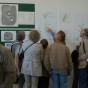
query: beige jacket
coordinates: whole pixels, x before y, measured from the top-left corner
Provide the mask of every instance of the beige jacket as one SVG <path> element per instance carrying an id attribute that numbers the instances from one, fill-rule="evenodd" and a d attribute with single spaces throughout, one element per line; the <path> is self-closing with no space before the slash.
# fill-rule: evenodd
<path id="1" fill-rule="evenodd" d="M 52 69 L 55 69 L 60 72 L 71 73 L 72 67 L 72 63 L 71 59 L 72 61 L 69 49 L 67 46 L 61 43 L 54 43 L 48 47 L 46 51 L 46 54 L 44 59 L 44 63 L 47 70 L 50 71 L 51 70 L 52 72 Z"/>
<path id="2" fill-rule="evenodd" d="M 3 46 L 1 44 L 0 46 L 0 88 L 12 88 L 14 82 L 16 78 L 16 70 L 14 60 L 14 58 L 13 58 L 11 53 L 10 50 L 9 50 Z"/>
<path id="3" fill-rule="evenodd" d="M 81 43 L 79 50 L 79 56 L 78 61 L 79 59 L 79 64 L 78 68 L 85 68 L 87 64 L 86 58 L 87 60 L 88 58 L 88 39 L 84 39 L 84 41 L 82 42 Z M 86 53 L 84 51 L 83 46 L 83 42 L 84 42 L 84 46 Z"/>
<path id="4" fill-rule="evenodd" d="M 40 77 L 38 76 L 42 76 L 42 67 L 43 53 L 43 49 L 41 44 L 37 43 L 34 44 L 25 51 L 24 55 L 24 59 L 23 60 L 21 72 L 26 75 L 35 76 Z M 25 50 L 26 48 L 27 47 L 33 43 L 34 42 L 27 40 L 29 41 L 24 42 L 22 45 L 22 49 Z"/>

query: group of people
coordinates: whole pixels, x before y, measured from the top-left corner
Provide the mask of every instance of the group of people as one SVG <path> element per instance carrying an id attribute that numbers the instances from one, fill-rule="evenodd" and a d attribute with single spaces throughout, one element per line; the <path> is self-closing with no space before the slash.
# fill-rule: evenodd
<path id="1" fill-rule="evenodd" d="M 4 46 L 0 45 L 0 88 L 12 88 L 12 86 L 15 82 L 16 86 L 16 88 L 49 88 L 49 83 L 50 77 L 52 77 L 53 87 L 54 88 L 67 88 L 67 77 L 71 74 L 72 70 L 72 61 L 73 63 L 74 73 L 73 88 L 88 88 L 88 70 L 87 66 L 88 56 L 88 39 L 87 41 L 88 35 L 88 29 L 86 28 L 81 30 L 80 35 L 81 39 L 82 39 L 78 49 L 76 53 L 72 52 L 72 54 L 71 54 L 69 49 L 66 45 L 65 39 L 66 37 L 65 33 L 61 30 L 56 33 L 55 33 L 50 29 L 48 27 L 48 32 L 50 32 L 55 42 L 50 45 L 48 43 L 47 39 L 45 39 L 40 40 L 40 36 L 40 34 L 38 30 L 32 30 L 29 34 L 28 36 L 29 40 L 23 41 L 25 38 L 25 32 L 23 31 L 18 31 L 17 34 L 17 40 L 13 43 L 12 50 L 13 51 L 14 51 L 13 57 L 12 55 L 10 51 L 11 50 L 6 49 Z M 21 64 L 23 65 L 20 68 L 20 61 L 19 56 L 22 51 L 26 51 L 24 53 L 24 57 Z M 78 77 L 76 81 L 76 76 L 77 76 Z M 39 43 L 39 39 L 40 41 Z M 76 74 L 75 76 L 75 72 Z"/>

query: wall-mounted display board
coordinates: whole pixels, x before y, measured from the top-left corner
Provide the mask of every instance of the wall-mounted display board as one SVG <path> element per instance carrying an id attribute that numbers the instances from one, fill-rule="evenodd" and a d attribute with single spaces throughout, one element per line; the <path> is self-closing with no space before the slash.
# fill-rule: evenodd
<path id="1" fill-rule="evenodd" d="M 15 40 L 16 40 L 16 35 L 17 31 L 21 30 L 28 31 L 33 30 L 31 29 L 35 28 L 35 5 L 33 4 L 19 3 L 0 3 L 0 43 L 7 46 L 11 45 L 10 43 Z"/>

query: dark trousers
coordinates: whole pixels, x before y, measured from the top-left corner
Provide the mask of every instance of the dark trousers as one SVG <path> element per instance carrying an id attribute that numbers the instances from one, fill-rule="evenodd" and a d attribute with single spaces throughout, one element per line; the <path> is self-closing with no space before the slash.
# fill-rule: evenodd
<path id="1" fill-rule="evenodd" d="M 43 77 L 39 77 L 38 86 L 38 88 L 49 88 L 49 81 L 50 77 L 45 77 L 41 76 Z"/>
<path id="2" fill-rule="evenodd" d="M 16 80 L 14 84 L 19 84 L 20 88 L 23 88 L 24 84 L 25 81 L 24 76 L 22 73 L 19 77 L 17 76 L 16 75 Z"/>
<path id="3" fill-rule="evenodd" d="M 73 67 L 74 70 L 73 69 L 74 74 L 73 82 L 72 87 L 73 88 L 78 88 L 78 84 L 79 76 L 79 72 L 78 68 L 74 66 L 74 69 Z"/>
<path id="4" fill-rule="evenodd" d="M 80 69 L 79 70 L 79 88 L 88 88 L 88 68 L 82 68 Z"/>

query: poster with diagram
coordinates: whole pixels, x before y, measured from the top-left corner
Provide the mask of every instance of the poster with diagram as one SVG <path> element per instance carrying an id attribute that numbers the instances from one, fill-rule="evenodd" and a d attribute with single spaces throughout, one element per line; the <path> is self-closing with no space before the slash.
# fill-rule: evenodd
<path id="1" fill-rule="evenodd" d="M 34 23 L 35 19 L 34 12 L 32 12 L 28 10 L 26 9 L 28 9 L 27 6 L 29 4 L 0 4 L 0 27 L 19 27 L 20 25 L 24 25 L 26 27 L 30 25 L 34 25 L 35 21 Z"/>
<path id="2" fill-rule="evenodd" d="M 11 5 L 13 4 L 0 4 L 0 27 L 8 26 L 9 27 L 13 26 L 18 27 L 18 5 L 17 4 Z"/>
<path id="3" fill-rule="evenodd" d="M 9 41 L 15 41 L 16 39 L 16 31 L 1 31 L 1 42 L 9 42 L 7 41 L 11 42 Z"/>

